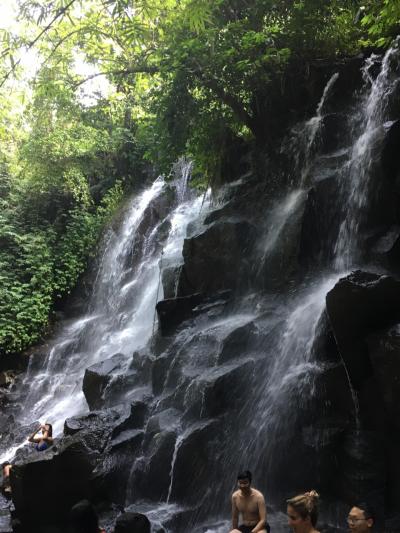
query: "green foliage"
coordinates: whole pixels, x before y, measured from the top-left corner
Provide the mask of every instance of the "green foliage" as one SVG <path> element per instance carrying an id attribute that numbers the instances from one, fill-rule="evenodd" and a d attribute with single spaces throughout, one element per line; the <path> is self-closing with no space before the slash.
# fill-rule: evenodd
<path id="1" fill-rule="evenodd" d="M 102 229 L 126 192 L 139 183 L 147 164 L 168 175 L 171 163 L 184 154 L 195 160 L 195 183 L 201 189 L 218 180 L 229 146 L 235 143 L 266 145 L 274 134 L 274 116 L 284 109 L 285 88 L 293 82 L 293 73 L 300 73 L 305 84 L 309 65 L 315 60 L 336 58 L 356 54 L 366 46 L 387 46 L 399 30 L 400 0 L 177 0 L 17 0 L 20 9 L 18 29 L 0 29 L 0 274 L 0 352 L 19 351 L 39 340 L 47 325 L 54 301 L 71 291 L 95 250 Z M 91 79 L 109 80 L 110 92 L 85 103 L 82 97 Z M 23 56 L 34 52 L 38 68 L 34 78 L 28 82 L 24 77 Z M 84 62 L 86 73 L 76 67 L 79 62 Z"/>
<path id="2" fill-rule="evenodd" d="M 363 15 L 361 22 L 364 27 L 368 29 L 368 39 L 364 39 L 361 43 L 365 46 L 369 46 L 374 45 L 380 47 L 385 47 L 389 46 L 395 37 L 399 34 L 400 28 L 400 0 L 373 0 L 365 3 L 361 11 Z"/>

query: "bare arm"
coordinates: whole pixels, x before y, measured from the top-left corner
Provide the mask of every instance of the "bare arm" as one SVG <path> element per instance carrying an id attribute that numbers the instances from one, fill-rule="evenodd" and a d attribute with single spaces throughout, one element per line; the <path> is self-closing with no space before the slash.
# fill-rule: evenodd
<path id="1" fill-rule="evenodd" d="M 260 517 L 259 521 L 254 527 L 251 532 L 252 533 L 256 533 L 260 531 L 265 530 L 266 518 L 267 520 L 266 506 L 264 498 L 261 494 L 257 499 L 257 501 L 259 516 Z"/>
<path id="2" fill-rule="evenodd" d="M 236 496 L 232 495 L 232 529 L 237 529 L 239 524 L 239 511 L 236 505 L 235 497 Z"/>
<path id="3" fill-rule="evenodd" d="M 37 433 L 42 429 L 41 425 L 35 432 L 34 431 L 30 437 L 29 435 L 28 441 L 34 443 L 41 442 L 39 441 L 43 439 L 40 437 L 36 437 Z"/>

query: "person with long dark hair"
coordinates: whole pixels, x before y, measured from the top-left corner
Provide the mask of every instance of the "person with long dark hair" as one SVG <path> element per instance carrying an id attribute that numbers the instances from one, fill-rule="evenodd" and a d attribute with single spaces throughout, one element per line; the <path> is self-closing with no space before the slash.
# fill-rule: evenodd
<path id="1" fill-rule="evenodd" d="M 43 424 L 45 425 L 40 425 L 38 429 L 28 438 L 28 441 L 35 444 L 36 451 L 44 451 L 53 445 L 52 429 L 52 425 L 48 423 Z"/>

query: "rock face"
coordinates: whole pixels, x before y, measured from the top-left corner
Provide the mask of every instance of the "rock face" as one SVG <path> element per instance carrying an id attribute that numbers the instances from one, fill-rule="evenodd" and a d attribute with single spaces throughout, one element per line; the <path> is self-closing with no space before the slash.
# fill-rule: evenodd
<path id="1" fill-rule="evenodd" d="M 389 276 L 383 276 L 357 271 L 338 282 L 334 288 L 326 295 L 327 311 L 340 352 L 345 362 L 352 382 L 356 389 L 360 388 L 365 380 L 372 374 L 372 367 L 369 358 L 365 338 L 371 330 L 378 329 L 395 321 L 400 318 L 400 310 L 398 306 L 400 295 L 400 282 Z"/>
<path id="2" fill-rule="evenodd" d="M 391 277 L 358 271 L 340 280 L 327 296 L 327 311 L 339 351 L 345 363 L 348 374 L 358 399 L 359 409 L 358 413 L 360 429 L 347 434 L 343 445 L 341 462 L 344 470 L 341 489 L 348 497 L 358 494 L 360 496 L 372 495 L 382 509 L 384 498 L 388 508 L 395 507 L 395 502 L 400 496 L 400 490 L 398 462 L 395 458 L 399 444 L 398 437 L 400 427 L 398 423 L 400 396 L 399 378 L 400 374 L 400 341 L 399 332 L 400 312 L 398 304 L 400 295 L 400 282 Z"/>
<path id="3" fill-rule="evenodd" d="M 69 419 L 65 423 L 65 437 L 55 443 L 51 448 L 44 452 L 28 450 L 16 462 L 11 472 L 11 482 L 15 509 L 26 531 L 40 531 L 41 526 L 66 524 L 69 510 L 79 500 L 88 499 L 94 502 L 103 500 L 114 501 L 123 501 L 132 456 L 139 447 L 143 438 L 143 431 L 139 428 L 144 414 L 136 412 L 144 408 L 137 405 L 130 408 L 122 407 L 104 411 L 93 412 L 85 416 Z"/>
<path id="4" fill-rule="evenodd" d="M 185 240 L 183 248 L 184 265 L 181 271 L 178 287 L 178 296 L 184 296 L 197 293 L 211 294 L 226 289 L 235 289 L 242 287 L 251 270 L 249 258 L 256 235 L 256 228 L 245 220 L 221 220 L 211 224 L 200 234 Z"/>

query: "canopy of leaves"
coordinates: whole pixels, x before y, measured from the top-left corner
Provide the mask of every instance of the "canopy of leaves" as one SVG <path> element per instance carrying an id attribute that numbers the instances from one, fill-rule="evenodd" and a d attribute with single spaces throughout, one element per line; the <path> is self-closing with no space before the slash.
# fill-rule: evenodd
<path id="1" fill-rule="evenodd" d="M 18 352 L 40 339 L 55 300 L 71 290 L 86 267 L 103 227 L 125 193 L 143 182 L 149 162 L 159 172 L 168 172 L 172 162 L 184 154 L 196 162 L 198 184 L 203 185 L 218 174 L 226 146 L 234 139 L 266 146 L 274 135 L 277 115 L 285 113 L 286 88 L 294 74 L 306 77 L 309 64 L 318 59 L 330 60 L 359 53 L 364 47 L 389 45 L 399 28 L 400 0 L 163 0 L 14 0 L 18 5 L 18 25 L 0 30 L 0 339 L 0 352 Z M 35 64 L 34 72 L 26 73 L 25 57 Z M 94 94 L 91 85 L 100 79 L 100 94 Z"/>

